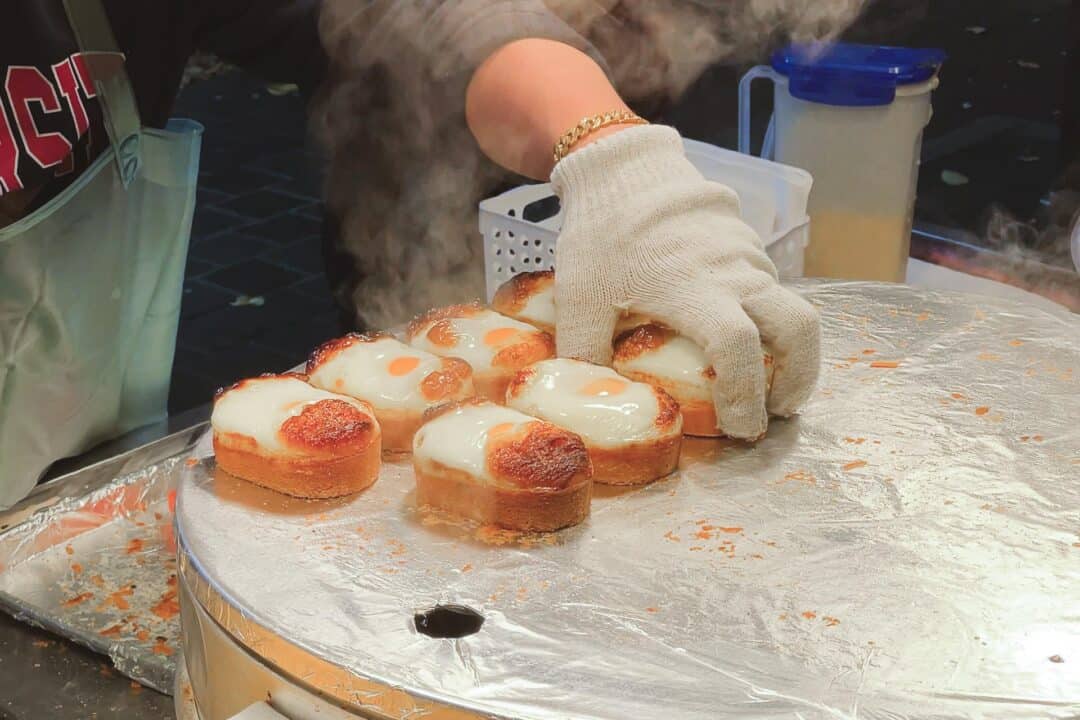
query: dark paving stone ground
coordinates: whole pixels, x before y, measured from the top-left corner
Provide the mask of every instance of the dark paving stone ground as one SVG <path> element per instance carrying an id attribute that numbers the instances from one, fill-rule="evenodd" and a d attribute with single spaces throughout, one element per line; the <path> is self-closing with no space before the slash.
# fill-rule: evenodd
<path id="1" fill-rule="evenodd" d="M 245 375 L 286 368 L 302 361 L 313 346 L 337 332 L 336 317 L 324 284 L 319 237 L 321 226 L 319 162 L 305 144 L 304 114 L 299 96 L 272 96 L 261 83 L 240 72 L 194 82 L 181 93 L 176 114 L 195 118 L 207 126 L 170 407 L 174 412 L 209 401 L 214 389 Z M 1069 29 L 1069 0 L 955 0 L 947 4 L 920 0 L 876 0 L 870 12 L 845 35 L 852 41 L 942 47 L 950 54 L 934 99 L 934 118 L 926 132 L 916 219 L 966 231 L 992 244 L 985 227 L 996 209 L 1026 220 L 1038 215 L 1069 161 L 1060 138 L 1080 135 L 1061 108 L 1080 87 L 1077 77 L 1065 79 L 1069 53 L 1078 40 Z M 744 68 L 718 67 L 706 72 L 665 119 L 689 135 L 729 148 L 736 144 L 737 80 Z M 766 121 L 770 96 L 763 84 L 755 95 L 760 126 Z M 949 185 L 941 179 L 943 170 L 964 174 L 967 185 Z M 1053 262 L 1064 262 L 1061 248 L 1041 248 Z"/>
<path id="2" fill-rule="evenodd" d="M 169 410 L 174 413 L 210 401 L 215 389 L 247 375 L 284 370 L 302 361 L 313 346 L 337 332 L 336 318 L 325 285 L 320 246 L 321 223 L 319 165 L 316 155 L 306 147 L 303 106 L 299 96 L 272 96 L 262 83 L 242 73 L 234 72 L 187 86 L 179 99 L 176 115 L 196 118 L 206 126 L 197 206 L 188 261 Z"/>

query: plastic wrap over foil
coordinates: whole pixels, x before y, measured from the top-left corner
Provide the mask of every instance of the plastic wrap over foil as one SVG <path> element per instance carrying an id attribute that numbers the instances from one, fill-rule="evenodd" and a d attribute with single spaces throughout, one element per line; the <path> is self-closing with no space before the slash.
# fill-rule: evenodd
<path id="1" fill-rule="evenodd" d="M 182 471 L 177 530 L 202 603 L 257 654 L 276 636 L 296 651 L 274 656 L 274 665 L 337 698 L 384 717 L 421 717 L 457 707 L 454 717 L 554 718 L 1062 718 L 1080 715 L 1080 321 L 1011 302 L 873 284 L 804 282 L 800 288 L 823 315 L 824 357 L 820 387 L 798 418 L 773 421 L 766 439 L 753 446 L 717 440 L 687 440 L 678 473 L 649 487 L 616 492 L 599 489 L 585 524 L 549 536 L 524 536 L 467 525 L 414 507 L 410 461 L 387 461 L 375 487 L 334 503 L 295 501 L 216 472 L 211 458 Z M 467 605 L 483 615 L 481 630 L 461 639 L 435 639 L 417 632 L 413 615 L 439 604 Z"/>

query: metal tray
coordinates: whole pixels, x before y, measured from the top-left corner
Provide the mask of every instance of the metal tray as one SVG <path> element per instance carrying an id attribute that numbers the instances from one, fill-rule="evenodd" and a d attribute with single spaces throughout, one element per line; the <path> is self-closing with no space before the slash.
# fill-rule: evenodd
<path id="1" fill-rule="evenodd" d="M 1080 595 L 1080 322 L 1066 312 L 1050 313 L 1011 302 L 870 283 L 800 283 L 824 316 L 824 370 L 819 390 L 798 419 L 774 422 L 766 439 L 753 446 L 717 441 L 688 441 L 677 475 L 646 488 L 598 493 L 588 522 L 558 534 L 529 537 L 477 527 L 415 508 L 409 461 L 387 462 L 375 487 L 338 501 L 306 502 L 281 496 L 217 472 L 205 444 L 195 466 L 172 465 L 182 476 L 177 512 L 182 582 L 208 614 L 243 647 L 293 680 L 363 715 L 387 718 L 702 718 L 1048 718 L 1080 715 L 1080 617 L 1074 608 Z M 415 614 L 450 603 L 472 607 L 486 619 L 477 633 L 456 639 L 437 639 L 418 633 Z M 204 675 L 227 676 L 229 668 L 207 666 Z"/>
<path id="2" fill-rule="evenodd" d="M 0 515 L 0 610 L 109 656 L 121 673 L 161 692 L 171 693 L 179 631 L 176 583 L 176 548 L 171 507 L 175 500 L 177 470 L 193 448 L 205 425 L 201 424 L 160 438 L 41 486 L 16 508 Z"/>

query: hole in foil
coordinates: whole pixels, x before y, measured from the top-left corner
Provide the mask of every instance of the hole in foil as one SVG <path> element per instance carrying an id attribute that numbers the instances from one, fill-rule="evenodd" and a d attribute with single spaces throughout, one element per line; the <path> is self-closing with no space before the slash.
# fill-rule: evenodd
<path id="1" fill-rule="evenodd" d="M 414 621 L 418 633 L 435 638 L 461 638 L 474 634 L 480 630 L 485 618 L 474 609 L 465 606 L 449 604 L 451 605 L 438 605 L 428 610 L 414 614 Z"/>

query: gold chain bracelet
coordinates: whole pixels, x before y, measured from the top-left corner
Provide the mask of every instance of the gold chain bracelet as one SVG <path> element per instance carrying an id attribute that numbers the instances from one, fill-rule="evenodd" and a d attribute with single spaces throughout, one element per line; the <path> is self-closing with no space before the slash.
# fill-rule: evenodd
<path id="1" fill-rule="evenodd" d="M 554 147 L 553 156 L 556 163 L 562 160 L 581 139 L 604 127 L 619 124 L 630 124 L 639 125 L 648 124 L 648 121 L 629 110 L 620 110 L 618 111 L 611 111 L 584 118 L 576 125 L 561 136 Z"/>

